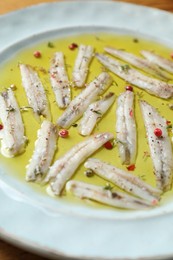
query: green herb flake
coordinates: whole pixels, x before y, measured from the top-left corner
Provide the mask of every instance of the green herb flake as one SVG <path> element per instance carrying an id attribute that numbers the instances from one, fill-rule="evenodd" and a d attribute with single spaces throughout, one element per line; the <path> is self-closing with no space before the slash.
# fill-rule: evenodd
<path id="1" fill-rule="evenodd" d="M 54 44 L 52 42 L 48 42 L 47 46 L 50 48 L 54 48 Z"/>
<path id="2" fill-rule="evenodd" d="M 113 188 L 114 187 L 109 184 L 111 183 L 106 183 L 106 186 L 105 184 L 104 190 L 110 190 L 110 192 Z"/>
<path id="3" fill-rule="evenodd" d="M 123 64 L 125 65 L 121 65 L 121 70 L 125 72 L 129 72 L 127 71 L 131 68 L 130 67 L 128 64 Z"/>
<path id="4" fill-rule="evenodd" d="M 77 123 L 73 123 L 72 125 L 73 127 L 77 127 L 79 125 Z"/>
<path id="5" fill-rule="evenodd" d="M 101 111 L 97 110 L 91 109 L 91 111 L 99 115 L 102 115 Z"/>

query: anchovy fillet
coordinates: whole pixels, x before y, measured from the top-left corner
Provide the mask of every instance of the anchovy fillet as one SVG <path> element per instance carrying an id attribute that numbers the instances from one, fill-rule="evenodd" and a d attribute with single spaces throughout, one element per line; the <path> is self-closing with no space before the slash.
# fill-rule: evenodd
<path id="1" fill-rule="evenodd" d="M 141 100 L 140 104 L 143 116 L 145 126 L 147 134 L 148 141 L 150 149 L 152 161 L 153 161 L 154 171 L 156 179 L 156 183 L 158 188 L 164 191 L 166 191 L 170 189 L 172 184 L 173 170 L 173 156 L 171 144 L 167 131 L 167 126 L 165 118 L 162 117 L 155 108 L 150 105 L 146 102 Z M 156 128 L 158 128 L 162 131 L 162 135 L 161 137 L 157 137 L 154 133 L 154 132 Z"/>
<path id="2" fill-rule="evenodd" d="M 66 190 L 69 191 L 77 197 L 81 199 L 88 199 L 102 203 L 108 205 L 119 208 L 130 209 L 144 209 L 149 208 L 153 205 L 148 202 L 144 201 L 140 199 L 124 193 L 115 191 L 105 190 L 104 187 L 94 185 L 78 181 L 77 181 L 72 180 L 67 182 L 66 186 Z"/>
<path id="3" fill-rule="evenodd" d="M 121 78 L 134 85 L 146 91 L 151 94 L 161 98 L 167 99 L 172 97 L 173 95 L 173 86 L 163 81 L 149 77 L 141 73 L 136 70 L 129 67 L 129 65 L 125 64 L 121 64 L 121 63 L 114 59 L 112 59 L 105 55 L 101 54 L 96 54 L 97 59 L 108 69 Z"/>
<path id="4" fill-rule="evenodd" d="M 173 63 L 172 61 L 165 58 L 151 51 L 143 50 L 142 49 L 141 53 L 144 57 L 152 63 L 157 65 L 162 68 L 171 73 L 173 73 Z"/>
<path id="5" fill-rule="evenodd" d="M 103 72 L 83 90 L 82 90 L 80 94 L 74 98 L 64 112 L 59 118 L 57 122 L 58 125 L 64 128 L 69 128 L 73 123 L 79 119 L 91 103 L 97 99 L 98 95 L 102 94 L 108 87 L 112 83 L 112 79 L 107 72 Z"/>
<path id="6" fill-rule="evenodd" d="M 94 128 L 96 124 L 108 110 L 115 100 L 115 94 L 111 92 L 104 97 L 98 101 L 94 102 L 95 103 L 90 104 L 83 116 L 83 117 L 80 122 L 78 130 L 81 135 L 85 136 L 90 135 Z"/>
<path id="7" fill-rule="evenodd" d="M 3 128 L 1 131 L 1 153 L 6 157 L 13 157 L 23 152 L 25 147 L 26 139 L 24 135 L 24 128 L 21 115 L 20 110 L 13 92 L 10 88 L 7 91 L 0 93 L 0 118 L 2 122 Z"/>
<path id="8" fill-rule="evenodd" d="M 108 53 L 116 57 L 128 62 L 134 66 L 156 77 L 158 77 L 163 80 L 168 80 L 169 78 L 167 74 L 156 65 L 151 63 L 147 60 L 137 56 L 124 50 L 118 49 L 111 47 L 105 47 L 104 50 Z"/>
<path id="9" fill-rule="evenodd" d="M 25 90 L 29 105 L 30 105 L 33 110 L 34 114 L 35 115 L 38 120 L 40 115 L 48 119 L 50 119 L 50 114 L 49 107 L 45 91 L 41 82 L 39 78 L 37 73 L 30 65 L 20 64 L 20 68 L 22 80 L 22 83 Z"/>
<path id="10" fill-rule="evenodd" d="M 105 143 L 109 140 L 113 138 L 113 134 L 109 133 L 99 133 L 101 134 L 96 134 L 72 147 L 64 156 L 59 159 L 51 166 L 47 175 L 45 181 L 46 182 L 50 181 L 50 186 L 52 190 L 55 195 L 60 195 L 61 192 L 66 182 L 71 178 L 75 171 L 84 160 L 98 149 Z"/>
<path id="11" fill-rule="evenodd" d="M 26 180 L 29 181 L 41 180 L 47 172 L 53 158 L 56 147 L 57 133 L 57 127 L 49 121 L 45 120 L 42 124 L 40 129 L 38 131 L 38 137 L 35 143 L 35 148 L 32 157 L 29 162 L 29 163 L 26 168 L 27 168 L 26 175 Z"/>
<path id="12" fill-rule="evenodd" d="M 137 177 L 112 165 L 95 158 L 90 158 L 85 162 L 84 166 L 87 168 L 91 169 L 97 174 L 101 177 L 113 183 L 122 189 L 129 193 L 131 193 L 136 196 L 144 200 L 148 201 L 152 204 L 157 204 L 160 198 L 161 190 L 154 188 Z"/>
<path id="13" fill-rule="evenodd" d="M 120 94 L 120 95 L 117 100 L 116 121 L 116 135 L 118 143 L 119 153 L 121 160 L 123 164 L 131 164 L 135 162 L 136 154 L 136 125 L 134 115 L 134 93 L 131 91 L 125 91 L 124 93 Z"/>
<path id="14" fill-rule="evenodd" d="M 89 69 L 88 68 L 89 64 L 91 61 L 93 55 L 93 51 L 94 51 L 93 47 L 89 45 L 80 45 L 77 57 L 75 61 L 75 63 L 73 71 L 73 81 L 77 87 L 81 87 L 84 85 L 86 78 L 88 74 Z"/>
<path id="15" fill-rule="evenodd" d="M 50 77 L 52 88 L 54 92 L 56 99 L 57 105 L 58 103 L 59 108 L 64 108 L 68 106 L 71 100 L 71 95 L 70 86 L 66 70 L 64 61 L 64 57 L 62 52 L 56 52 L 51 62 L 50 73 Z"/>

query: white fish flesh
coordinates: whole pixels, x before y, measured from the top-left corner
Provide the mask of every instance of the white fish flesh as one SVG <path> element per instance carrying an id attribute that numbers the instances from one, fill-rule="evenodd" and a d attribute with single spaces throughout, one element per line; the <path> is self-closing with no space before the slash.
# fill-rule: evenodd
<path id="1" fill-rule="evenodd" d="M 119 208 L 128 209 L 134 209 L 136 210 L 149 208 L 153 205 L 148 202 L 144 201 L 141 199 L 132 196 L 122 192 L 113 191 L 107 190 L 103 187 L 90 184 L 83 182 L 71 180 L 67 182 L 66 187 L 66 191 L 70 192 L 80 199 L 88 199 L 102 203 L 111 206 Z"/>
<path id="2" fill-rule="evenodd" d="M 170 73 L 173 73 L 173 63 L 172 61 L 161 56 L 152 51 L 142 50 L 141 53 L 144 57 L 152 63 L 157 65 Z"/>
<path id="3" fill-rule="evenodd" d="M 107 56 L 103 54 L 96 54 L 97 59 L 108 69 L 121 78 L 130 83 L 146 91 L 151 94 L 161 98 L 168 99 L 172 97 L 173 95 L 173 86 L 163 81 L 149 77 L 145 75 L 134 69 L 130 68 L 130 66 L 126 64 L 122 64 L 118 61 Z"/>
<path id="4" fill-rule="evenodd" d="M 109 133 L 98 133 L 100 134 L 96 134 L 72 147 L 64 156 L 59 159 L 51 166 L 47 175 L 45 179 L 45 183 L 46 182 L 50 181 L 50 186 L 52 190 L 55 195 L 60 195 L 61 192 L 65 184 L 72 176 L 75 172 L 76 170 L 83 161 L 98 149 L 105 143 L 114 137 L 113 134 Z"/>
<path id="5" fill-rule="evenodd" d="M 65 128 L 69 128 L 73 123 L 79 119 L 86 110 L 91 103 L 97 99 L 99 95 L 103 93 L 110 85 L 112 83 L 112 79 L 107 72 L 103 72 L 83 90 L 82 89 L 81 93 L 74 98 L 64 112 L 58 119 L 57 124 L 61 127 Z"/>
<path id="6" fill-rule="evenodd" d="M 21 115 L 20 110 L 13 92 L 10 88 L 7 91 L 0 93 L 0 118 L 2 122 L 3 128 L 0 132 L 1 136 L 1 152 L 3 156 L 8 157 L 13 157 L 23 152 L 24 152 L 25 145 L 26 141 L 26 137 L 24 135 L 24 126 L 23 124 Z"/>
<path id="7" fill-rule="evenodd" d="M 116 136 L 118 144 L 120 159 L 121 157 L 122 164 L 132 164 L 135 162 L 136 154 L 136 145 L 137 147 L 136 140 L 136 135 L 137 135 L 135 119 L 134 114 L 134 93 L 131 91 L 127 90 L 121 94 L 120 95 L 117 100 L 116 121 Z"/>
<path id="8" fill-rule="evenodd" d="M 40 129 L 38 131 L 37 135 L 37 139 L 35 143 L 35 148 L 31 159 L 30 160 L 28 166 L 27 164 L 26 179 L 28 181 L 33 181 L 37 180 L 40 181 L 45 175 L 48 171 L 50 165 L 53 158 L 56 147 L 56 142 L 58 135 L 57 126 L 46 120 L 44 120 L 42 124 Z"/>
<path id="9" fill-rule="evenodd" d="M 83 87 L 87 76 L 88 74 L 89 68 L 88 68 L 90 63 L 93 56 L 93 54 L 94 50 L 92 46 L 88 45 L 80 45 L 79 48 L 78 54 L 76 59 L 73 71 L 73 81 L 75 85 L 75 86 L 79 87 Z"/>
<path id="10" fill-rule="evenodd" d="M 156 65 L 151 63 L 147 60 L 137 56 L 124 50 L 118 49 L 111 47 L 105 47 L 104 50 L 108 53 L 118 58 L 128 62 L 134 66 L 156 77 L 158 77 L 163 80 L 168 80 L 169 78 L 167 74 Z"/>
<path id="11" fill-rule="evenodd" d="M 155 176 L 156 178 L 156 183 L 158 188 L 164 191 L 166 191 L 170 189 L 172 184 L 173 170 L 173 156 L 171 144 L 167 131 L 167 128 L 166 119 L 161 116 L 156 109 L 144 101 L 141 101 L 140 104 L 143 116 L 145 126 L 147 134 L 148 141 L 150 149 L 151 156 L 153 163 Z M 157 128 L 160 130 L 162 135 L 160 137 L 156 136 L 155 131 Z"/>
<path id="12" fill-rule="evenodd" d="M 148 201 L 152 204 L 158 204 L 158 202 L 160 198 L 161 190 L 154 188 L 140 179 L 139 177 L 135 176 L 128 172 L 122 170 L 112 165 L 95 158 L 90 158 L 85 162 L 84 166 L 89 169 L 93 170 L 96 174 L 105 179 L 113 183 L 125 191 L 134 195 L 144 200 Z"/>
<path id="13" fill-rule="evenodd" d="M 94 128 L 97 123 L 107 111 L 113 103 L 115 100 L 115 94 L 111 92 L 104 97 L 98 101 L 94 102 L 95 103 L 90 104 L 83 116 L 83 117 L 80 122 L 78 130 L 81 135 L 85 136 L 90 135 Z"/>
<path id="14" fill-rule="evenodd" d="M 22 80 L 22 83 L 27 96 L 28 102 L 30 106 L 33 110 L 34 114 L 38 120 L 41 115 L 47 119 L 50 119 L 50 114 L 49 107 L 47 99 L 44 88 L 39 78 L 37 73 L 30 65 L 20 64 L 19 66 L 20 68 Z"/>
<path id="15" fill-rule="evenodd" d="M 71 94 L 70 85 L 65 67 L 64 56 L 62 52 L 56 52 L 51 62 L 50 73 L 50 77 L 52 88 L 54 92 L 56 98 L 56 102 L 57 102 L 59 108 L 64 108 L 68 106 L 71 100 Z"/>

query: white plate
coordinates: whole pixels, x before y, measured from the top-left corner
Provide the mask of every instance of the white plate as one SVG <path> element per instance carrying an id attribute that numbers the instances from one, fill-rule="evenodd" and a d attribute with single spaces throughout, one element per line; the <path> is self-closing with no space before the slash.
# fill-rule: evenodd
<path id="1" fill-rule="evenodd" d="M 173 206 L 171 203 L 163 208 L 157 209 L 151 213 L 133 212 L 126 214 L 108 210 L 96 210 L 78 206 L 73 207 L 64 203 L 56 202 L 50 198 L 32 191 L 29 186 L 15 179 L 11 175 L 6 174 L 6 170 L 1 167 L 0 174 L 0 231 L 2 238 L 36 252 L 50 257 L 65 256 L 77 259 L 121 259 L 152 258 L 173 256 L 172 237 L 173 239 Z M 58 33 L 59 36 L 84 30 L 78 26 L 105 26 L 120 30 L 131 30 L 136 34 L 143 33 L 160 39 L 169 44 L 173 39 L 172 29 L 173 27 L 173 15 L 168 13 L 157 10 L 139 6 L 115 2 L 100 2 L 69 2 L 45 4 L 35 6 L 2 16 L 0 18 L 0 38 L 1 62 L 14 53 L 27 42 L 42 40 Z M 29 36 L 50 30 L 74 26 L 77 28 L 44 33 L 31 39 L 19 41 Z M 16 42 L 20 42 L 5 51 L 3 49 Z M 91 27 L 84 29 L 91 30 Z"/>

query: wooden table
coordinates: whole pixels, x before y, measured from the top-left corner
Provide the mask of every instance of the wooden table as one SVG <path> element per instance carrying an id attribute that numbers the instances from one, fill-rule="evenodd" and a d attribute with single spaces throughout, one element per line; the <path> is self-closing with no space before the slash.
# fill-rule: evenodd
<path id="1" fill-rule="evenodd" d="M 45 258 L 40 257 L 22 250 L 10 245 L 7 243 L 0 240 L 0 260 L 44 260 Z M 54 2 L 54 0 L 7 0 L 4 0 L 0 1 L 0 14 L 4 14 L 8 12 L 12 11 L 28 6 L 39 3 L 48 2 Z M 133 3 L 144 5 L 161 9 L 173 12 L 173 0 L 120 0 L 118 1 Z"/>

